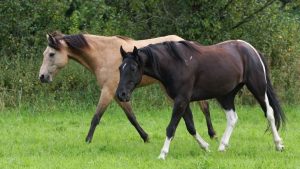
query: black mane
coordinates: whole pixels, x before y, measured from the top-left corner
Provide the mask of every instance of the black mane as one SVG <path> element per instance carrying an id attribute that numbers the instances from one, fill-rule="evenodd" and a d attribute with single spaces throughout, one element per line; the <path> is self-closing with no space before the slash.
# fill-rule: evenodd
<path id="1" fill-rule="evenodd" d="M 67 35 L 63 36 L 63 38 L 62 39 L 67 43 L 68 47 L 69 47 L 74 50 L 80 50 L 85 47 L 88 47 L 88 44 L 84 36 L 82 35 L 84 34 L 79 34 L 75 35 Z"/>
<path id="2" fill-rule="evenodd" d="M 169 41 L 165 42 L 153 45 L 152 44 L 148 46 L 141 48 L 140 50 L 145 53 L 152 58 L 156 57 L 153 55 L 154 51 L 161 51 L 161 47 L 165 48 L 170 56 L 179 61 L 184 62 L 188 58 L 184 58 L 186 54 L 182 53 L 181 49 L 178 48 L 177 44 L 182 44 L 189 49 L 193 50 L 197 50 L 196 49 L 193 44 L 195 42 L 187 41 L 177 41 L 179 42 L 173 41 Z"/>
<path id="3" fill-rule="evenodd" d="M 54 37 L 57 41 L 53 42 L 52 41 L 48 42 L 48 46 L 49 46 L 57 50 L 59 50 L 61 47 L 61 42 L 60 44 L 59 40 L 64 40 L 70 49 L 74 50 L 75 51 L 80 51 L 81 49 L 89 46 L 83 34 L 69 35 L 65 35 L 61 33 L 56 31 L 56 32 L 51 33 L 50 35 Z"/>

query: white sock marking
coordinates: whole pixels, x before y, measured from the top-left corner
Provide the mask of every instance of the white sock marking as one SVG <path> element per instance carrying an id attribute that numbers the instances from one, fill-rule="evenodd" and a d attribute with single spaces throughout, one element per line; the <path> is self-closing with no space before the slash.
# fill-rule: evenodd
<path id="1" fill-rule="evenodd" d="M 166 137 L 163 147 L 161 150 L 161 152 L 158 158 L 164 160 L 165 160 L 166 157 L 169 151 L 169 148 L 172 138 L 170 138 Z"/>
<path id="2" fill-rule="evenodd" d="M 225 151 L 225 149 L 229 142 L 230 137 L 233 131 L 235 125 L 238 119 L 238 117 L 236 113 L 236 112 L 231 109 L 231 110 L 226 111 L 227 125 L 227 126 L 224 133 L 219 146 L 219 151 Z"/>
<path id="3" fill-rule="evenodd" d="M 267 95 L 267 93 L 265 93 L 265 101 L 267 109 L 267 118 L 271 127 L 272 132 L 273 136 L 273 139 L 277 150 L 281 150 L 285 147 L 284 146 L 282 143 L 282 139 L 280 137 L 275 124 L 274 112 L 272 107 L 270 106 L 269 101 Z"/>

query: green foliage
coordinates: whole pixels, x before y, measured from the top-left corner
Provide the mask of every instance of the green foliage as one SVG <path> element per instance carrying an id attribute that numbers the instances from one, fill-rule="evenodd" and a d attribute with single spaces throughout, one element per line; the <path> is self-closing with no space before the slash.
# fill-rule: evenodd
<path id="1" fill-rule="evenodd" d="M 294 103 L 300 96 L 299 72 L 300 38 L 300 17 L 299 13 L 300 5 L 298 1 L 293 1 L 284 5 L 281 1 L 267 0 L 254 0 L 244 1 L 222 0 L 214 1 L 202 0 L 198 1 L 192 0 L 181 0 L 177 1 L 169 0 L 96 0 L 91 1 L 75 0 L 66 0 L 60 1 L 56 0 L 28 1 L 6 1 L 0 3 L 0 92 L 0 111 L 5 107 L 15 107 L 22 106 L 22 102 L 39 105 L 43 99 L 50 98 L 72 99 L 78 102 L 96 102 L 99 92 L 94 77 L 80 66 L 72 64 L 62 71 L 51 85 L 41 85 L 37 78 L 40 65 L 42 61 L 42 53 L 46 46 L 45 34 L 55 30 L 59 30 L 66 34 L 72 34 L 82 32 L 104 35 L 125 35 L 138 39 L 142 39 L 170 34 L 176 34 L 188 40 L 195 40 L 206 45 L 212 44 L 231 39 L 242 39 L 248 41 L 265 55 L 269 64 L 272 79 L 281 99 L 288 103 Z M 157 107 L 165 98 L 157 87 L 139 89 L 136 95 L 143 98 L 143 95 L 151 95 L 151 97 L 142 99 L 146 103 L 150 102 Z M 250 104 L 253 100 L 246 99 L 242 96 L 242 101 Z"/>

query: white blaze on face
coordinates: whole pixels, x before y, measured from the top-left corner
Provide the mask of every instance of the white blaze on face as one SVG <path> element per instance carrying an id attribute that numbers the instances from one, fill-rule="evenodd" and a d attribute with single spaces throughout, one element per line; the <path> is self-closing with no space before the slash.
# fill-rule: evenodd
<path id="1" fill-rule="evenodd" d="M 124 70 L 127 64 L 126 62 L 122 67 L 122 70 Z"/>

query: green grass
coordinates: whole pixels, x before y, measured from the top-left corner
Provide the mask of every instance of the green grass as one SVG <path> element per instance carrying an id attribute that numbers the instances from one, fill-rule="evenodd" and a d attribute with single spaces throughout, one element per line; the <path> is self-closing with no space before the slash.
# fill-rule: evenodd
<path id="1" fill-rule="evenodd" d="M 259 107 L 241 106 L 237 108 L 239 120 L 230 141 L 230 146 L 226 152 L 217 152 L 218 142 L 214 140 L 210 140 L 207 134 L 204 118 L 198 107 L 193 106 L 196 127 L 201 136 L 209 143 L 211 152 L 207 153 L 200 149 L 196 142 L 186 131 L 183 121 L 179 124 L 175 138 L 172 142 L 169 154 L 165 162 L 157 159 L 165 138 L 165 129 L 170 119 L 171 107 L 167 106 L 162 109 L 146 106 L 134 108 L 139 122 L 150 136 L 150 143 L 145 144 L 128 121 L 121 109 L 114 104 L 109 107 L 95 133 L 94 138 L 91 144 L 86 144 L 84 140 L 88 130 L 94 107 L 86 107 L 79 105 L 66 105 L 49 110 L 47 106 L 42 112 L 35 112 L 33 108 L 28 107 L 20 110 L 7 110 L 0 114 L 0 169 L 27 168 L 60 168 L 64 169 L 71 168 L 97 168 L 106 169 L 120 168 L 124 169 L 143 168 L 161 169 L 166 168 L 178 169 L 215 168 L 285 168 L 300 168 L 300 139 L 299 124 L 300 118 L 299 107 L 293 106 L 285 108 L 288 119 L 287 127 L 279 132 L 285 143 L 285 152 L 277 152 L 272 141 L 272 135 L 265 131 L 267 123 Z M 211 110 L 213 124 L 220 139 L 226 125 L 224 113 L 217 106 L 213 105 Z"/>

